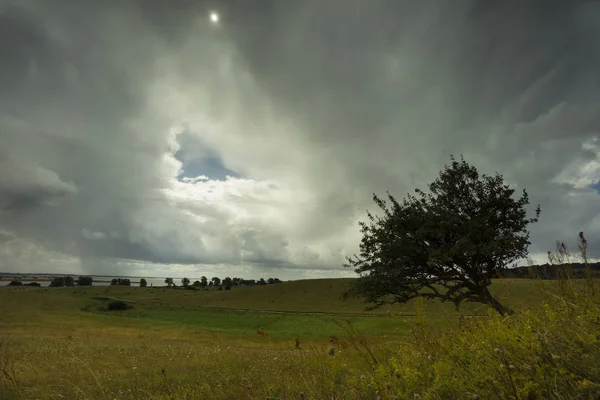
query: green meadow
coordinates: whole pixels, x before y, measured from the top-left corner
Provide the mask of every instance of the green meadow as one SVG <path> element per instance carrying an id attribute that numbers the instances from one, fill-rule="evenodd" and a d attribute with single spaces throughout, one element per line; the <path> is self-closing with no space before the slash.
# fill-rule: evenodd
<path id="1" fill-rule="evenodd" d="M 540 281 L 528 279 L 499 279 L 493 282 L 492 293 L 518 313 L 504 320 L 479 303 L 465 304 L 458 313 L 451 303 L 414 301 L 366 312 L 364 302 L 354 298 L 342 300 L 350 279 L 321 279 L 248 287 L 235 287 L 229 291 L 197 291 L 154 287 L 0 287 L 0 399 L 410 399 L 493 398 L 504 399 L 585 399 L 600 398 L 600 312 L 598 296 L 587 281 Z M 129 309 L 108 311 L 108 304 L 118 300 L 128 305 Z"/>

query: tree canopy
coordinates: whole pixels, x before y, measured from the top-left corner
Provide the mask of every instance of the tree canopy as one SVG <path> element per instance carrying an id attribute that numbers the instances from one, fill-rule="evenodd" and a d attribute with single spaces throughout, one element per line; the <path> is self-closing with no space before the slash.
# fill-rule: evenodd
<path id="1" fill-rule="evenodd" d="M 94 279 L 90 276 L 79 276 L 76 281 L 77 285 L 80 286 L 92 286 L 93 280 Z"/>
<path id="2" fill-rule="evenodd" d="M 513 312 L 491 295 L 488 289 L 492 278 L 500 275 L 502 270 L 526 256 L 529 243 L 528 224 L 537 222 L 540 212 L 540 206 L 535 211 L 535 217 L 528 219 L 526 210 L 529 200 L 526 189 L 518 200 L 513 198 L 514 190 L 504 183 L 503 176 L 497 173 L 493 176 L 481 175 L 461 157 L 460 162 L 451 156 L 451 164 L 445 166 L 435 181 L 429 185 L 429 194 L 417 188 L 414 195 L 409 195 L 400 202 L 387 192 L 389 203 L 374 194 L 372 199 L 383 212 L 381 217 L 367 212 L 369 223 L 360 222 L 362 237 L 359 256 L 348 257 L 345 266 L 353 268 L 359 275 L 348 295 L 359 295 L 376 308 L 384 304 L 403 303 L 417 297 L 454 302 L 457 310 L 463 302 L 481 302 L 491 306 L 502 315 Z"/>
<path id="3" fill-rule="evenodd" d="M 75 281 L 73 277 L 69 276 L 59 276 L 53 278 L 49 286 L 52 287 L 75 286 Z"/>

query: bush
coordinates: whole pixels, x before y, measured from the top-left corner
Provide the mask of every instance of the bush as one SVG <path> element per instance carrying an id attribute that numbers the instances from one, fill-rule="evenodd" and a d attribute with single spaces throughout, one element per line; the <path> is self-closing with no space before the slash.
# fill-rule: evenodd
<path id="1" fill-rule="evenodd" d="M 130 279 L 124 278 L 115 278 L 111 280 L 111 286 L 130 286 L 131 284 Z"/>
<path id="2" fill-rule="evenodd" d="M 140 287 L 147 287 L 147 283 L 146 279 L 142 278 L 141 277 L 139 284 Z"/>
<path id="3" fill-rule="evenodd" d="M 108 302 L 107 309 L 108 311 L 125 310 L 126 310 L 132 307 L 131 306 L 125 302 L 120 300 L 116 300 L 109 303 Z"/>
<path id="4" fill-rule="evenodd" d="M 15 280 L 11 281 L 8 285 L 9 286 L 21 286 L 23 285 L 22 282 Z"/>
<path id="5" fill-rule="evenodd" d="M 27 286 L 40 287 L 41 285 L 41 284 L 37 282 L 30 282 L 26 284 L 23 286 Z"/>

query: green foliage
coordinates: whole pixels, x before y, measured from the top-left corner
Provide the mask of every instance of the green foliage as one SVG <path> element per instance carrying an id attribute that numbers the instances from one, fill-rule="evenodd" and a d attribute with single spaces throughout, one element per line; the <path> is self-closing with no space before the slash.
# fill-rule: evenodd
<path id="1" fill-rule="evenodd" d="M 173 286 L 174 282 L 173 283 L 173 278 L 165 278 L 165 284 L 169 285 L 167 286 L 169 287 Z"/>
<path id="2" fill-rule="evenodd" d="M 213 277 L 211 280 L 212 285 L 215 286 L 219 286 L 221 282 L 220 278 L 216 277 Z"/>
<path id="3" fill-rule="evenodd" d="M 75 281 L 73 277 L 69 276 L 63 276 L 65 277 L 60 276 L 62 277 L 57 277 L 53 278 L 49 286 L 52 287 L 60 287 L 69 286 L 67 287 L 75 286 Z"/>
<path id="4" fill-rule="evenodd" d="M 233 286 L 233 282 L 231 278 L 229 277 L 223 278 L 222 285 L 225 290 L 231 290 L 232 286 Z"/>
<path id="5" fill-rule="evenodd" d="M 190 279 L 186 277 L 185 277 L 181 279 L 182 286 L 187 287 L 190 283 Z"/>
<path id="6" fill-rule="evenodd" d="M 20 281 L 14 280 L 9 282 L 8 286 L 21 286 L 24 284 Z"/>
<path id="7" fill-rule="evenodd" d="M 491 295 L 488 289 L 492 278 L 500 275 L 501 271 L 518 260 L 526 257 L 529 240 L 528 224 L 536 222 L 540 212 L 538 205 L 535 218 L 527 219 L 525 206 L 529 204 L 527 191 L 517 200 L 513 199 L 514 190 L 505 184 L 500 173 L 493 176 L 482 175 L 462 158 L 458 161 L 451 157 L 452 163 L 441 171 L 439 177 L 429 185 L 430 193 L 416 189 L 417 196 L 408 195 L 401 203 L 388 193 L 390 205 L 375 195 L 373 199 L 383 212 L 382 218 L 367 212 L 370 223 L 359 223 L 363 236 L 360 247 L 360 255 L 349 258 L 346 267 L 353 267 L 360 276 L 351 294 L 358 294 L 377 307 L 386 304 L 406 302 L 417 297 L 454 302 L 457 311 L 462 302 L 478 302 L 490 305 L 501 314 L 513 313 Z"/>
<path id="8" fill-rule="evenodd" d="M 600 391 L 600 341 L 598 337 L 598 321 L 600 317 L 600 309 L 597 298 L 583 310 L 572 307 L 559 298 L 552 297 L 547 299 L 544 305 L 504 319 L 497 314 L 485 319 L 461 319 L 459 325 L 450 330 L 428 329 L 416 327 L 413 332 L 413 345 L 402 347 L 384 370 L 397 376 L 394 393 L 402 398 L 417 393 L 423 398 L 461 398 L 469 393 L 483 399 L 493 398 L 530 399 L 596 398 Z M 379 376 L 379 384 L 388 383 L 384 376 Z"/>
<path id="9" fill-rule="evenodd" d="M 142 287 L 147 287 L 147 283 L 146 279 L 142 278 L 140 280 L 139 286 Z"/>
<path id="10" fill-rule="evenodd" d="M 126 278 L 113 278 L 111 281 L 111 286 L 130 286 L 131 284 L 130 279 Z"/>
<path id="11" fill-rule="evenodd" d="M 125 302 L 120 300 L 116 300 L 109 302 L 107 305 L 107 310 L 111 311 L 124 310 L 131 308 L 131 306 Z"/>
<path id="12" fill-rule="evenodd" d="M 79 276 L 76 281 L 78 287 L 79 286 L 92 286 L 93 280 L 94 279 L 90 276 Z"/>

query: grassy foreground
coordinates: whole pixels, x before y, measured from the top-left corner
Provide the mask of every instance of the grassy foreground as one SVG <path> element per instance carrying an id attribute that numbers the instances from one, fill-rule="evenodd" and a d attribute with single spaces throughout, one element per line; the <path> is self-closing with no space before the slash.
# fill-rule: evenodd
<path id="1" fill-rule="evenodd" d="M 259 287 L 236 288 L 231 291 L 198 292 L 158 288 L 110 287 L 67 288 L 0 287 L 0 399 L 400 399 L 600 399 L 600 304 L 597 293 L 583 281 L 541 282 L 533 280 L 497 280 L 491 290 L 507 305 L 519 311 L 517 315 L 503 320 L 480 305 L 470 304 L 458 314 L 450 304 L 414 302 L 366 313 L 359 299 L 340 300 L 349 280 L 339 279 L 292 282 Z M 106 304 L 115 298 L 126 300 L 133 308 L 123 311 L 106 311 Z M 262 328 L 267 336 L 256 334 Z"/>

